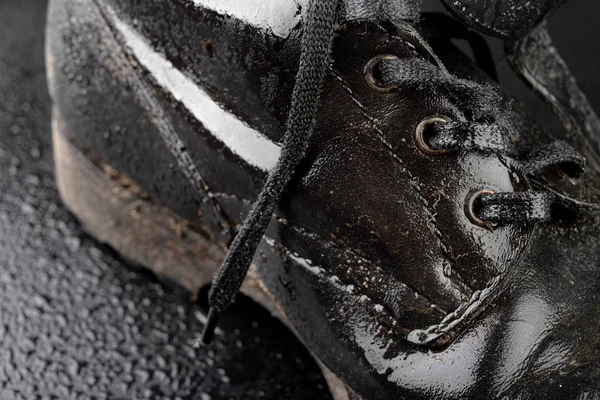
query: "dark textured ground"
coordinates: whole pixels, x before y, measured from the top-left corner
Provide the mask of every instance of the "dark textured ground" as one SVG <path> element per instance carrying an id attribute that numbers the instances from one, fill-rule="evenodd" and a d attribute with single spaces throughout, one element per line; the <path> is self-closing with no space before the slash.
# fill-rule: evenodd
<path id="1" fill-rule="evenodd" d="M 317 399 L 326 398 L 325 385 L 313 360 L 281 324 L 249 300 L 242 300 L 228 316 L 227 329 L 209 348 L 194 349 L 193 343 L 202 327 L 202 305 L 189 303 L 186 294 L 162 286 L 151 276 L 131 269 L 113 253 L 87 236 L 61 203 L 54 183 L 50 136 L 50 107 L 44 74 L 43 53 L 45 0 L 0 0 L 0 399 L 71 399 L 76 398 L 163 399 Z"/>
<path id="2" fill-rule="evenodd" d="M 78 223 L 61 204 L 53 180 L 49 119 L 50 105 L 45 83 L 43 59 L 44 0 L 0 0 L 0 399 L 70 398 L 193 398 L 202 400 L 228 398 L 317 399 L 326 398 L 323 382 L 313 361 L 281 325 L 247 299 L 229 313 L 228 330 L 209 348 L 193 349 L 193 341 L 202 326 L 202 306 L 188 303 L 185 294 L 164 287 L 147 274 L 135 272 L 109 250 L 99 245 L 83 233 Z M 558 35 L 559 45 L 593 104 L 600 107 L 598 69 L 600 43 L 596 19 L 600 8 L 600 2 L 576 0 L 551 21 L 551 29 Z M 553 125 L 547 109 L 514 80 L 508 80 L 509 90 L 527 101 L 534 113 Z M 511 73 L 503 66 L 500 72 L 506 83 Z M 495 55 L 500 56 L 500 48 L 495 46 Z"/>

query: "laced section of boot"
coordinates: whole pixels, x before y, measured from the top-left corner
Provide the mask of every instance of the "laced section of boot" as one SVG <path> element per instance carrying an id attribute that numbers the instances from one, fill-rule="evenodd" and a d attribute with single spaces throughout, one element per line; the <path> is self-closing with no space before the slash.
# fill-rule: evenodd
<path id="1" fill-rule="evenodd" d="M 209 293 L 210 311 L 201 339 L 206 344 L 212 340 L 219 316 L 236 298 L 257 248 L 265 232 L 283 192 L 304 155 L 314 128 L 323 84 L 330 60 L 339 0 L 310 0 L 301 43 L 301 55 L 281 155 L 274 169 L 270 172 L 262 190 L 233 241 Z M 428 91 L 433 84 L 435 90 L 447 96 L 460 108 L 466 98 L 480 102 L 482 114 L 494 114 L 489 110 L 495 108 L 484 100 L 488 94 L 475 82 L 458 79 L 447 72 L 443 66 L 436 66 L 422 59 L 400 59 L 391 55 L 383 55 L 372 60 L 366 67 L 367 81 L 374 90 L 385 93 L 393 91 L 397 86 L 412 86 Z M 417 142 L 422 151 L 433 155 L 466 150 L 490 152 L 512 156 L 507 135 L 494 121 L 456 122 L 442 116 L 436 116 L 422 122 L 417 129 Z M 549 219 L 554 194 L 545 192 L 496 193 L 487 189 L 473 193 L 467 201 L 465 211 L 473 223 L 492 230 L 501 225 L 516 223 L 534 223 Z M 555 143 L 540 149 L 522 160 L 523 168 L 531 175 L 551 165 L 568 165 L 564 172 L 578 174 L 583 172 L 584 160 L 565 143 Z"/>
<path id="2" fill-rule="evenodd" d="M 457 78 L 444 70 L 423 59 L 401 59 L 392 55 L 382 55 L 372 59 L 365 68 L 367 83 L 375 90 L 382 93 L 391 93 L 399 87 L 425 89 L 444 94 L 459 106 L 467 102 L 475 103 L 480 111 L 473 121 L 455 121 L 445 116 L 433 116 L 424 120 L 417 126 L 415 141 L 422 152 L 433 156 L 464 151 L 475 151 L 508 157 L 515 161 L 526 175 L 534 176 L 550 167 L 557 167 L 566 175 L 574 179 L 580 178 L 585 170 L 585 159 L 571 146 L 562 140 L 540 146 L 524 156 L 519 156 L 511 142 L 510 136 L 504 127 L 495 120 L 495 100 L 485 98 L 493 95 L 493 91 L 478 83 Z M 492 231 L 498 227 L 511 224 L 531 224 L 549 220 L 556 195 L 548 191 L 535 191 L 500 193 L 485 189 L 472 192 L 465 202 L 465 213 L 472 223 Z"/>

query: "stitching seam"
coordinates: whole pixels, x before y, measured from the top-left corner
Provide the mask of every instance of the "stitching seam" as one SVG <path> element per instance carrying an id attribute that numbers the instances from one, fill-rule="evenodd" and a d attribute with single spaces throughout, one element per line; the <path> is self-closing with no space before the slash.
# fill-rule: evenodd
<path id="1" fill-rule="evenodd" d="M 409 177 L 410 184 L 419 198 L 428 217 L 427 224 L 439 241 L 441 251 L 447 264 L 443 268 L 448 267 L 450 274 L 443 273 L 450 282 L 452 287 L 463 295 L 467 294 L 460 287 L 469 287 L 463 282 L 453 273 L 451 258 L 448 249 L 443 240 L 442 235 L 437 226 L 435 215 L 431 212 L 429 204 L 423 195 L 421 191 L 420 185 L 417 179 L 407 168 L 405 162 L 394 153 L 393 148 L 390 143 L 386 140 L 377 120 L 369 115 L 365 107 L 355 96 L 353 92 L 338 73 L 330 65 L 329 70 L 340 83 L 344 89 L 366 118 L 372 123 L 372 127 L 378 138 L 384 145 L 394 160 L 396 160 L 401 167 L 402 172 Z"/>
<path id="2" fill-rule="evenodd" d="M 350 295 L 358 299 L 360 303 L 369 302 L 371 313 L 378 321 L 381 325 L 388 328 L 390 333 L 397 335 L 405 339 L 405 334 L 397 332 L 396 329 L 400 328 L 410 332 L 413 329 L 402 326 L 398 326 L 398 320 L 383 306 L 364 293 L 356 294 L 353 290 L 349 290 L 348 287 L 355 287 L 354 285 L 344 281 L 334 274 L 328 273 L 327 269 L 315 265 L 310 259 L 302 258 L 303 262 L 307 265 L 307 269 L 316 274 L 321 274 L 328 275 L 328 280 L 335 285 L 345 286 L 342 289 Z M 302 263 L 296 260 L 301 257 L 292 252 L 281 243 L 264 235 L 265 242 L 272 248 L 279 251 L 276 252 L 280 257 L 285 256 L 287 260 L 301 265 Z"/>
<path id="3" fill-rule="evenodd" d="M 464 303 L 452 312 L 447 313 L 443 320 L 438 324 L 430 326 L 426 329 L 427 332 L 446 333 L 455 328 L 458 323 L 476 311 L 472 306 L 478 303 L 482 305 L 491 288 L 499 282 L 502 273 L 500 273 L 490 280 L 485 288 L 477 291 L 470 297 L 469 301 Z M 321 237 L 320 235 L 309 231 L 303 228 L 291 225 L 286 219 L 274 215 L 278 222 L 295 230 L 309 239 L 315 240 L 309 236 L 315 236 L 326 243 L 341 247 L 343 249 L 350 252 L 359 259 L 368 261 L 345 246 L 337 241 Z M 355 285 L 339 278 L 336 274 L 329 273 L 325 268 L 313 266 L 310 260 L 304 259 L 312 268 L 319 268 L 319 273 L 328 274 L 330 279 L 337 280 L 346 286 Z M 250 200 L 241 198 L 233 194 L 221 192 L 211 193 L 214 198 L 220 198 L 235 199 L 246 204 L 252 204 Z M 267 242 L 272 248 L 274 243 L 278 245 L 286 252 L 286 257 L 295 263 L 294 254 L 281 243 L 265 236 L 265 239 L 269 239 L 272 243 Z M 407 287 L 414 293 L 420 296 L 428 302 L 432 307 L 443 313 L 445 312 L 425 296 L 420 294 L 406 284 L 399 282 Z M 367 299 L 373 303 L 373 314 L 378 315 L 375 307 L 380 304 L 370 297 L 361 292 L 360 296 L 354 293 L 348 292 L 356 297 L 360 297 L 364 296 L 363 299 Z M 387 315 L 389 320 L 388 326 L 397 327 L 397 320 L 382 304 L 383 310 Z M 411 329 L 401 325 L 403 329 L 411 331 Z"/>
<path id="4" fill-rule="evenodd" d="M 292 224 L 286 219 L 276 214 L 273 215 L 277 222 L 295 231 L 306 239 L 313 241 L 319 241 L 324 242 L 325 245 L 333 246 L 342 251 L 348 252 L 358 260 L 360 260 L 368 264 L 372 264 L 377 268 L 381 270 L 392 279 L 394 279 L 397 283 L 406 287 L 416 295 L 428 302 L 431 307 L 445 316 L 447 313 L 424 294 L 420 293 L 405 283 L 398 280 L 386 272 L 380 267 L 374 264 L 369 260 L 360 255 L 340 241 L 327 238 L 301 227 Z M 241 198 L 233 194 L 221 192 L 209 193 L 213 198 L 233 199 L 241 202 L 246 205 L 250 205 L 253 203 L 250 200 Z"/>
<path id="5" fill-rule="evenodd" d="M 325 238 L 324 238 L 317 234 L 300 227 L 292 225 L 286 220 L 282 218 L 276 219 L 283 225 L 290 227 L 292 229 L 309 240 L 319 240 L 331 245 L 338 247 L 342 250 L 350 253 L 359 260 L 361 260 L 369 264 L 375 264 L 361 256 L 341 243 Z M 431 307 L 445 315 L 448 315 L 441 307 L 437 305 L 426 296 L 418 292 L 405 283 L 397 280 L 397 279 L 390 275 L 391 279 L 396 280 L 399 284 L 404 286 L 415 294 L 429 303 Z M 375 265 L 376 268 L 381 269 L 381 268 Z M 386 271 L 383 272 L 388 275 Z"/>

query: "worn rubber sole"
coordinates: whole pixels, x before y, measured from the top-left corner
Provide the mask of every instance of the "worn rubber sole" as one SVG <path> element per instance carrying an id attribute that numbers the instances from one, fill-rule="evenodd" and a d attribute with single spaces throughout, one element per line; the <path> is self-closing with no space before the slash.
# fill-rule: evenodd
<path id="1" fill-rule="evenodd" d="M 148 269 L 160 278 L 176 283 L 190 292 L 194 300 L 202 288 L 211 283 L 225 255 L 226 249 L 190 227 L 190 223 L 165 207 L 156 204 L 131 180 L 109 165 L 89 158 L 63 135 L 65 125 L 57 109 L 53 109 L 52 132 L 56 178 L 60 196 L 65 204 L 92 236 L 116 250 L 119 254 L 134 264 Z M 281 309 L 269 293 L 252 266 L 241 288 L 242 293 L 265 307 L 299 337 Z M 334 400 L 345 400 L 360 399 L 315 356 L 327 381 Z"/>

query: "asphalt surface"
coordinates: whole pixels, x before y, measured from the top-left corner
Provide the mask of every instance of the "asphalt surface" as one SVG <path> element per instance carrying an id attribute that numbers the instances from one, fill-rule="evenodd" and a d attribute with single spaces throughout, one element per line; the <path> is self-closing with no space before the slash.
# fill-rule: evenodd
<path id="1" fill-rule="evenodd" d="M 54 181 L 50 134 L 50 104 L 44 73 L 43 47 L 46 2 L 41 0 L 1 0 L 0 5 L 0 399 L 189 399 L 328 399 L 325 383 L 309 354 L 281 324 L 249 299 L 242 298 L 226 317 L 224 331 L 210 347 L 194 348 L 206 311 L 204 298 L 194 305 L 185 292 L 161 284 L 149 274 L 135 270 L 109 249 L 99 244 L 83 232 L 78 222 L 61 203 Z"/>

